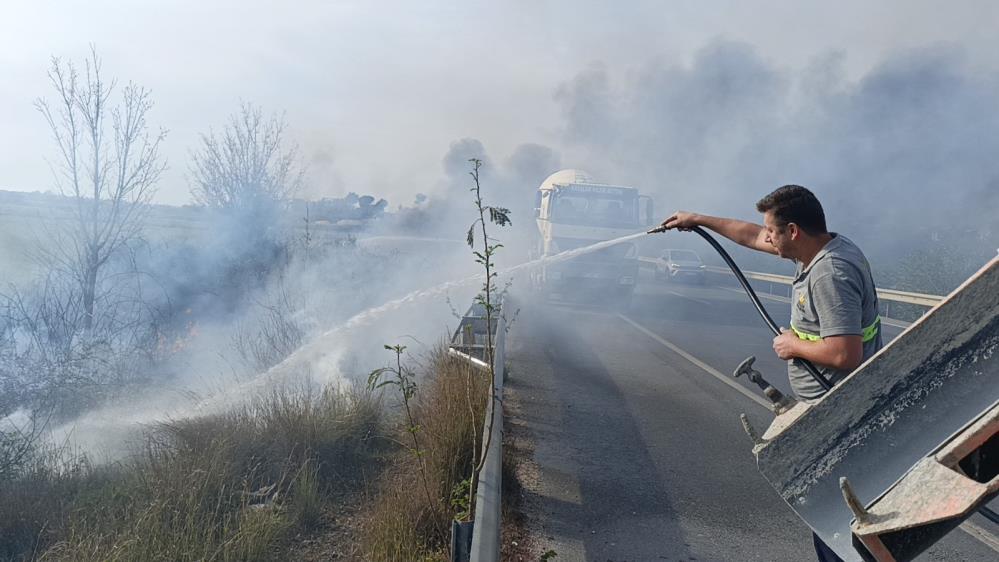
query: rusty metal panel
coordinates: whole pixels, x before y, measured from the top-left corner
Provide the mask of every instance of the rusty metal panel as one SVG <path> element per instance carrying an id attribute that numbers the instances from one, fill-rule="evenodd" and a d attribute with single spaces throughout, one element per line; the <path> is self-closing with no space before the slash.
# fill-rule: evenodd
<path id="1" fill-rule="evenodd" d="M 851 527 L 854 536 L 873 553 L 884 552 L 889 556 L 874 556 L 879 560 L 903 560 L 912 558 L 942 536 L 941 531 L 952 529 L 999 491 L 999 403 L 933 454 L 922 459 L 884 494 L 867 507 L 853 507 L 855 519 Z"/>
<path id="2" fill-rule="evenodd" d="M 999 270 L 999 259 L 995 259 L 825 396 L 814 404 L 800 404 L 777 418 L 754 449 L 760 471 L 792 509 L 844 560 L 862 560 L 863 547 L 854 541 L 850 526 L 855 516 L 844 499 L 839 480 L 846 477 L 859 503 L 867 508 L 926 457 L 934 453 L 999 403 Z M 942 536 L 951 529 L 942 526 L 934 532 Z"/>

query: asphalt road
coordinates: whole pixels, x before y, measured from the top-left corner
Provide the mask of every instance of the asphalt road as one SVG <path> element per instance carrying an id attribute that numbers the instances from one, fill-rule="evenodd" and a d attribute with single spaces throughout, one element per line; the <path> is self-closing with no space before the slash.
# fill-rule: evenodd
<path id="1" fill-rule="evenodd" d="M 810 531 L 782 501 L 757 471 L 749 442 L 738 416 L 744 412 L 761 432 L 773 417 L 752 397 L 760 394 L 755 386 L 744 393 L 721 380 L 747 355 L 757 355 L 756 367 L 778 387 L 787 392 L 786 367 L 770 350 L 771 335 L 745 296 L 729 288 L 660 283 L 643 274 L 633 305 L 624 313 L 596 306 L 524 303 L 508 342 L 507 406 L 511 433 L 526 442 L 529 452 L 520 472 L 523 488 L 522 509 L 535 555 L 553 549 L 559 561 L 589 560 L 598 561 L 813 561 Z M 984 532 L 984 541 L 957 530 L 919 558 L 928 561 L 999 561 L 998 527 L 976 515 L 970 530 Z M 768 300 L 767 308 L 779 324 L 788 317 L 788 304 Z M 886 325 L 886 336 L 894 337 L 900 330 Z"/>

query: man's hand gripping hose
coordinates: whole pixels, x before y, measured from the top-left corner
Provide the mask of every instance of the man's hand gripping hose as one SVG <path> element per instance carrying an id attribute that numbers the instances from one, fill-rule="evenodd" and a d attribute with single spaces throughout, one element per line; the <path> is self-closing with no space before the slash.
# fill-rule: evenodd
<path id="1" fill-rule="evenodd" d="M 765 309 L 760 300 L 741 271 L 723 247 L 709 234 L 699 226 L 693 226 L 681 229 L 695 232 L 707 241 L 725 261 L 753 303 L 756 309 L 775 336 L 780 335 L 781 330 Z M 803 359 L 793 359 L 805 369 L 824 390 L 829 390 L 833 387 L 811 362 Z M 649 234 L 665 232 L 667 228 L 663 224 L 646 232 Z"/>

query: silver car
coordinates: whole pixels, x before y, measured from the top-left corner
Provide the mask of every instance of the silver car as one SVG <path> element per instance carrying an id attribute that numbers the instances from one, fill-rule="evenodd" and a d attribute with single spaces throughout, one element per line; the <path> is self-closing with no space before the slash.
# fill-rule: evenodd
<path id="1" fill-rule="evenodd" d="M 701 284 L 705 284 L 706 274 L 706 268 L 698 254 L 692 250 L 680 249 L 665 249 L 657 260 L 655 272 L 656 278 L 667 281 L 688 280 Z"/>

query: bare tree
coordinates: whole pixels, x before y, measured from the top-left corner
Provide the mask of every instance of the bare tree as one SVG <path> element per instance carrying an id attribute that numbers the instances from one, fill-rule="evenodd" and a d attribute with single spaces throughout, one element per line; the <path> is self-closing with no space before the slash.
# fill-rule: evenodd
<path id="1" fill-rule="evenodd" d="M 284 148 L 283 138 L 286 125 L 283 117 L 275 114 L 265 119 L 261 108 L 243 102 L 238 113 L 231 116 L 222 132 L 218 135 L 213 131 L 201 136 L 201 148 L 192 154 L 192 195 L 198 203 L 217 209 L 255 213 L 273 208 L 275 204 L 289 199 L 301 186 L 303 171 L 299 165 L 296 147 Z"/>
<path id="2" fill-rule="evenodd" d="M 112 257 L 139 235 L 157 182 L 165 168 L 165 162 L 160 158 L 159 147 L 166 134 L 164 129 L 150 135 L 146 117 L 153 105 L 148 90 L 131 83 L 125 86 L 117 103 L 112 98 L 116 89 L 116 80 L 106 80 L 102 73 L 102 62 L 93 46 L 81 77 L 74 65 L 53 57 L 48 75 L 57 97 L 53 104 L 40 97 L 34 104 L 45 118 L 53 134 L 58 151 L 52 166 L 57 186 L 61 193 L 71 199 L 72 217 L 57 233 L 59 239 L 43 251 L 51 267 L 71 276 L 79 287 L 84 333 L 89 335 L 94 328 L 97 302 L 101 298 L 100 281 L 102 271 Z"/>
<path id="3" fill-rule="evenodd" d="M 128 376 L 139 372 L 136 362 L 144 360 L 154 328 L 151 320 L 154 307 L 145 297 L 135 257 L 150 198 L 165 167 L 158 151 L 166 131 L 150 132 L 146 117 L 153 105 L 148 90 L 131 83 L 119 89 L 114 79 L 106 79 L 96 50 L 92 48 L 81 73 L 74 64 L 53 57 L 48 75 L 56 95 L 53 102 L 40 97 L 34 104 L 48 124 L 56 144 L 56 157 L 50 160 L 56 186 L 64 198 L 52 206 L 53 215 L 43 223 L 46 236 L 32 249 L 43 273 L 26 292 L 13 285 L 0 294 L 0 322 L 3 332 L 0 342 L 0 386 L 11 385 L 20 390 L 13 403 L 32 412 L 49 411 L 67 401 L 75 408 L 86 406 L 87 401 L 105 394 Z M 7 431 L 8 439 L 29 434 Z M 24 443 L 21 438 L 5 442 L 9 454 L 11 443 Z"/>

